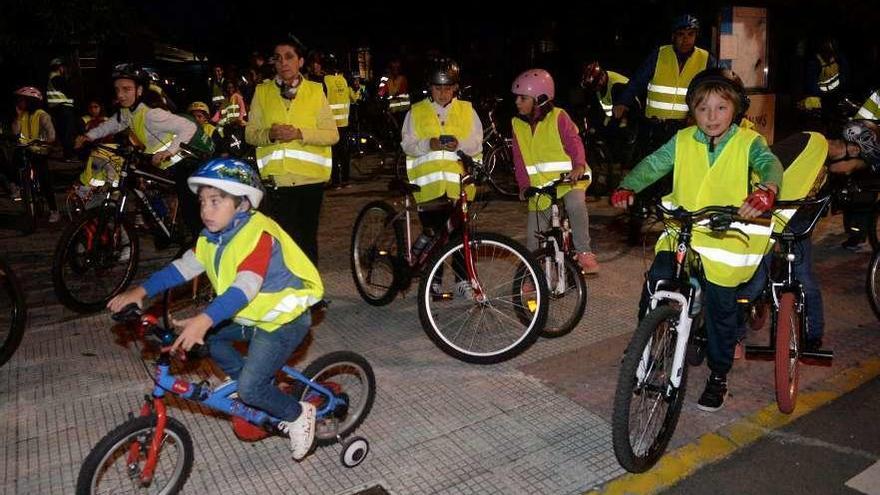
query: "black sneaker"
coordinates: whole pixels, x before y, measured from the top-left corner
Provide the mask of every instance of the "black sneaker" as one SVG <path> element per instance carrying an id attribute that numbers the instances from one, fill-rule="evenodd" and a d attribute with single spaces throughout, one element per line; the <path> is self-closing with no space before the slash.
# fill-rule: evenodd
<path id="1" fill-rule="evenodd" d="M 712 373 L 707 381 L 706 386 L 698 401 L 697 406 L 700 410 L 711 412 L 721 409 L 728 392 L 726 376 L 719 375 Z"/>

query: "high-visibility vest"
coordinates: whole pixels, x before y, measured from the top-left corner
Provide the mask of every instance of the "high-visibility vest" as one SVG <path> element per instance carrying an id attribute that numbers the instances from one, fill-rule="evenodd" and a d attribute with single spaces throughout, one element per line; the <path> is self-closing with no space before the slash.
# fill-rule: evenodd
<path id="1" fill-rule="evenodd" d="M 457 198 L 460 192 L 460 175 L 464 172 L 457 153 L 443 150 L 430 152 L 420 156 L 407 156 L 406 163 L 408 180 L 412 183 L 420 186 L 421 190 L 413 194 L 415 199 L 419 204 L 441 197 Z M 442 135 L 451 135 L 461 142 L 469 136 L 474 124 L 474 112 L 470 103 L 456 99 L 452 100 L 446 122 L 441 123 L 429 99 L 425 99 L 411 107 L 411 119 L 416 137 L 421 140 L 433 138 L 437 138 Z M 475 188 L 469 185 L 466 191 L 469 198 L 474 198 Z M 475 161 L 481 161 L 481 155 L 474 157 Z"/>
<path id="2" fill-rule="evenodd" d="M 612 117 L 613 102 L 612 97 L 612 90 L 615 85 L 620 84 L 628 84 L 629 80 L 627 77 L 612 71 L 607 71 L 607 75 L 608 79 L 605 92 L 602 94 L 597 93 L 601 106 L 607 118 Z"/>
<path id="3" fill-rule="evenodd" d="M 825 181 L 827 173 L 825 165 L 828 151 L 828 141 L 822 134 L 814 132 L 807 132 L 809 138 L 805 147 L 785 170 L 779 194 L 777 199 L 784 201 L 800 200 L 815 194 Z M 798 209 L 791 208 L 789 209 L 778 209 L 774 211 L 774 231 L 780 233 Z"/>
<path id="4" fill-rule="evenodd" d="M 80 182 L 84 185 L 95 187 L 100 187 L 106 184 L 108 180 L 112 180 L 115 184 L 118 179 L 124 159 L 120 156 L 102 148 L 97 147 L 92 149 L 86 164 L 79 177 Z M 107 143 L 102 146 L 114 148 L 119 146 L 114 143 Z"/>
<path id="5" fill-rule="evenodd" d="M 65 93 L 56 88 L 52 82 L 55 77 L 61 74 L 58 72 L 51 72 L 49 75 L 46 94 L 48 107 L 53 108 L 59 105 L 73 107 L 74 103 L 73 99 L 68 97 Z"/>
<path id="6" fill-rule="evenodd" d="M 401 93 L 397 94 L 400 88 L 398 87 L 400 83 L 398 79 L 392 79 L 387 76 L 382 76 L 380 79 L 379 89 L 380 87 L 380 94 L 384 88 L 388 97 L 389 110 L 393 113 L 404 112 L 409 110 L 411 105 L 410 97 L 408 93 Z"/>
<path id="7" fill-rule="evenodd" d="M 542 187 L 560 178 L 560 174 L 571 172 L 573 165 L 570 157 L 565 151 L 559 131 L 558 123 L 559 115 L 565 113 L 561 108 L 555 108 L 537 124 L 533 133 L 529 124 L 518 117 L 512 119 L 513 132 L 523 158 L 528 173 L 531 187 Z M 531 197 L 528 204 L 529 211 L 542 211 L 551 206 L 551 200 L 544 195 Z M 557 197 L 561 198 L 572 189 L 572 185 L 564 184 L 557 186 Z M 579 181 L 574 187 L 580 189 L 586 189 L 589 181 Z"/>
<path id="8" fill-rule="evenodd" d="M 866 100 L 863 105 L 857 113 L 856 117 L 858 118 L 876 120 L 880 119 L 880 89 L 871 94 Z"/>
<path id="9" fill-rule="evenodd" d="M 48 113 L 41 109 L 37 109 L 34 113 L 26 112 L 22 112 L 18 117 L 19 134 L 20 132 L 19 141 L 22 143 L 27 143 L 36 140 L 45 140 L 47 136 L 41 136 L 40 120 L 43 115 L 48 116 Z"/>
<path id="10" fill-rule="evenodd" d="M 262 177 L 279 176 L 291 176 L 294 182 L 301 178 L 311 183 L 318 181 L 327 181 L 331 178 L 332 158 L 330 146 L 303 144 L 301 139 L 289 142 L 277 143 L 257 147 L 256 151 L 257 163 Z M 257 86 L 253 100 L 261 110 L 262 126 L 268 128 L 273 124 L 289 124 L 301 129 L 317 129 L 317 117 L 322 107 L 328 104 L 320 84 L 303 79 L 295 97 L 287 107 L 274 81 L 266 81 Z"/>
<path id="11" fill-rule="evenodd" d="M 220 112 L 220 119 L 217 125 L 223 126 L 232 121 L 239 119 L 242 114 L 240 106 L 238 103 L 239 100 L 235 98 L 224 99 L 221 103 Z"/>
<path id="12" fill-rule="evenodd" d="M 749 193 L 749 173 L 748 166 L 750 146 L 759 135 L 754 131 L 738 128 L 710 168 L 708 158 L 707 145 L 694 139 L 698 126 L 691 126 L 678 132 L 675 138 L 675 166 L 673 172 L 673 188 L 671 193 L 663 198 L 664 206 L 671 208 L 680 206 L 689 211 L 694 211 L 711 205 L 740 207 Z M 753 275 L 765 253 L 773 227 L 746 223 L 735 222 L 731 225 L 749 235 L 733 230 L 713 233 L 706 225 L 694 225 L 691 247 L 700 255 L 706 278 L 714 284 L 726 287 L 734 287 L 750 279 Z M 655 250 L 675 250 L 677 239 L 665 234 L 658 239 Z"/>
<path id="13" fill-rule="evenodd" d="M 218 263 L 217 256 L 218 244 L 212 243 L 203 235 L 198 238 L 195 249 L 195 256 L 204 266 L 208 277 L 217 294 L 223 294 L 234 282 L 239 266 L 254 250 L 264 232 L 268 233 L 280 246 L 285 267 L 304 283 L 302 288 L 287 287 L 274 292 L 260 292 L 242 309 L 233 318 L 235 322 L 249 326 L 255 326 L 270 333 L 281 326 L 294 320 L 323 297 L 323 285 L 318 271 L 309 259 L 284 230 L 276 223 L 258 211 L 253 211 L 247 222 L 233 237 L 223 249 Z"/>
<path id="14" fill-rule="evenodd" d="M 143 104 L 138 104 L 134 111 L 129 108 L 120 109 L 120 111 L 131 113 L 131 129 L 137 138 L 145 147 L 145 153 L 150 154 L 154 154 L 168 149 L 176 136 L 172 133 L 168 132 L 161 135 L 154 134 L 146 128 L 146 114 L 151 108 Z M 176 153 L 159 164 L 159 168 L 164 169 L 169 168 L 183 159 L 182 153 Z M 155 141 L 150 144 L 148 137 L 153 137 Z"/>
<path id="15" fill-rule="evenodd" d="M 705 49 L 696 48 L 680 71 L 676 54 L 672 45 L 665 45 L 660 47 L 654 73 L 652 78 L 647 87 L 647 100 L 645 114 L 647 118 L 656 117 L 663 120 L 670 119 L 686 119 L 688 109 L 686 102 L 687 88 L 694 76 L 705 69 L 708 63 L 709 55 Z"/>
<path id="16" fill-rule="evenodd" d="M 830 62 L 826 62 L 821 55 L 817 54 L 816 56 L 820 65 L 820 72 L 818 76 L 818 88 L 820 92 L 825 93 L 832 91 L 838 87 L 840 83 L 840 79 L 839 66 L 836 59 Z"/>
<path id="17" fill-rule="evenodd" d="M 350 106 L 352 101 L 351 94 L 351 90 L 343 75 L 338 74 L 334 75 L 324 75 L 324 84 L 326 88 L 328 101 L 337 127 L 347 127 L 349 123 Z"/>
<path id="18" fill-rule="evenodd" d="M 212 106 L 216 108 L 220 105 L 225 98 L 223 91 L 223 81 L 214 81 L 212 78 L 210 81 Z"/>

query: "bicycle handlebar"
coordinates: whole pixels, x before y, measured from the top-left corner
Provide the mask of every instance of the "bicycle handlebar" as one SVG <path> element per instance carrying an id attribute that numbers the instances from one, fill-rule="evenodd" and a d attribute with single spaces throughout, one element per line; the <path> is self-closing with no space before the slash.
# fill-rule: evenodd
<path id="1" fill-rule="evenodd" d="M 567 173 L 561 173 L 559 179 L 556 179 L 545 185 L 540 187 L 529 187 L 525 190 L 524 195 L 527 198 L 538 195 L 550 195 L 555 197 L 556 191 L 556 187 L 563 184 L 571 182 Z"/>
<path id="2" fill-rule="evenodd" d="M 130 303 L 123 308 L 118 312 L 111 315 L 111 317 L 114 321 L 122 323 L 130 323 L 139 322 L 141 328 L 148 332 L 159 341 L 160 345 L 163 347 L 162 352 L 167 353 L 167 347 L 171 346 L 177 338 L 178 335 L 170 329 L 164 328 L 159 325 L 156 317 L 150 314 L 145 314 L 143 310 L 135 303 Z M 190 357 L 199 358 L 208 356 L 208 345 L 195 344 L 190 350 L 186 352 L 184 359 Z"/>
<path id="3" fill-rule="evenodd" d="M 692 212 L 680 207 L 673 209 L 663 206 L 662 202 L 656 202 L 655 205 L 659 211 L 670 216 L 674 219 L 682 221 L 692 221 L 697 218 L 714 214 L 727 217 L 732 221 L 761 225 L 766 226 L 770 226 L 772 221 L 768 213 L 756 218 L 746 218 L 738 215 L 739 208 L 734 206 L 708 206 Z"/>

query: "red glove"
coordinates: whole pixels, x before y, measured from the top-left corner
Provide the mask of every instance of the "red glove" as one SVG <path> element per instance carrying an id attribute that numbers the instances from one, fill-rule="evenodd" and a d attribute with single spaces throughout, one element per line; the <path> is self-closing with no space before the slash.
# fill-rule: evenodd
<path id="1" fill-rule="evenodd" d="M 635 193 L 632 190 L 620 188 L 613 191 L 610 200 L 612 206 L 619 208 L 626 208 L 633 204 L 633 201 Z"/>
<path id="2" fill-rule="evenodd" d="M 774 205 L 776 197 L 776 193 L 771 189 L 761 185 L 757 185 L 758 188 L 751 193 L 746 200 L 746 203 L 753 208 L 763 213 L 769 211 Z"/>

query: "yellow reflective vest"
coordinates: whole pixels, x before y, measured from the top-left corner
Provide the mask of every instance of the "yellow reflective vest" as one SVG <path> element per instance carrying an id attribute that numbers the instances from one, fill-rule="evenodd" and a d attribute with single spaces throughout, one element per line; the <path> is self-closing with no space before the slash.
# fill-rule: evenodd
<path id="1" fill-rule="evenodd" d="M 165 133 L 160 136 L 152 135 L 158 141 L 151 145 L 147 145 L 150 132 L 146 127 L 146 114 L 151 108 L 143 104 L 138 104 L 134 112 L 129 108 L 124 108 L 119 111 L 131 113 L 131 129 L 139 141 L 145 145 L 144 153 L 153 154 L 168 149 L 176 136 L 172 133 Z M 182 160 L 182 155 L 177 153 L 159 164 L 159 168 L 166 169 Z"/>
<path id="2" fill-rule="evenodd" d="M 629 78 L 613 71 L 607 71 L 608 80 L 604 94 L 597 93 L 601 106 L 606 116 L 606 123 L 608 118 L 612 117 L 613 102 L 612 97 L 612 91 L 614 86 L 620 84 L 626 85 L 629 81 Z"/>
<path id="3" fill-rule="evenodd" d="M 288 287 L 277 292 L 261 292 L 234 316 L 234 321 L 240 324 L 257 327 L 268 332 L 274 331 L 281 326 L 294 320 L 323 297 L 323 285 L 318 271 L 304 253 L 279 225 L 258 211 L 254 211 L 247 222 L 234 236 L 223 249 L 218 263 L 217 257 L 218 245 L 207 241 L 206 236 L 200 236 L 195 246 L 195 256 L 204 266 L 208 277 L 217 294 L 223 294 L 234 283 L 239 265 L 252 253 L 264 232 L 268 233 L 279 243 L 286 268 L 303 282 L 303 288 Z"/>
<path id="4" fill-rule="evenodd" d="M 533 133 L 530 124 L 517 117 L 512 119 L 513 133 L 523 158 L 528 173 L 531 187 L 542 187 L 560 178 L 561 174 L 571 172 L 573 165 L 570 157 L 564 149 L 558 123 L 559 117 L 566 112 L 559 108 L 554 108 L 536 126 Z M 551 204 L 550 199 L 545 196 L 535 196 L 529 199 L 529 211 L 541 211 L 547 209 Z M 557 186 L 557 197 L 561 198 L 571 190 L 572 186 L 566 184 Z M 573 188 L 586 189 L 590 182 L 584 180 L 577 183 Z"/>
<path id="5" fill-rule="evenodd" d="M 301 139 L 289 142 L 281 142 L 257 147 L 256 151 L 257 163 L 262 177 L 279 176 L 289 176 L 294 183 L 301 182 L 312 183 L 328 181 L 331 177 L 332 163 L 331 146 L 304 144 Z M 262 113 L 263 125 L 267 128 L 276 123 L 292 125 L 300 129 L 316 129 L 318 116 L 322 105 L 328 105 L 321 84 L 302 79 L 295 98 L 286 105 L 274 81 L 266 81 L 257 86 L 253 100 Z"/>
<path id="6" fill-rule="evenodd" d="M 75 101 L 53 85 L 52 80 L 61 73 L 57 72 L 51 72 L 49 75 L 46 94 L 48 107 L 53 108 L 60 105 L 64 106 L 73 107 Z"/>
<path id="7" fill-rule="evenodd" d="M 694 76 L 706 68 L 709 58 L 708 51 L 697 47 L 686 62 L 683 68 L 679 71 L 679 65 L 674 49 L 672 45 L 665 45 L 660 47 L 654 73 L 647 87 L 646 117 L 656 117 L 662 120 L 671 119 L 686 119 L 688 109 L 686 101 L 687 88 Z"/>
<path id="8" fill-rule="evenodd" d="M 20 131 L 19 140 L 22 143 L 27 143 L 36 140 L 45 140 L 46 136 L 41 136 L 40 120 L 42 115 L 48 116 L 47 112 L 41 109 L 37 109 L 34 113 L 26 112 L 22 112 L 18 117 L 18 123 Z"/>
<path id="9" fill-rule="evenodd" d="M 422 203 L 445 196 L 454 199 L 458 198 L 460 191 L 460 177 L 464 171 L 456 152 L 445 151 L 432 151 L 420 156 L 407 156 L 406 163 L 408 180 L 421 187 L 420 191 L 414 193 L 415 201 Z M 436 138 L 442 135 L 451 135 L 462 142 L 469 136 L 474 124 L 474 112 L 471 103 L 456 99 L 452 100 L 446 122 L 441 123 L 429 99 L 424 99 L 411 107 L 411 119 L 415 135 L 420 140 Z M 469 198 L 474 198 L 475 188 L 471 185 L 466 190 Z M 481 161 L 481 155 L 473 157 L 475 161 Z"/>
<path id="10" fill-rule="evenodd" d="M 337 128 L 346 127 L 349 125 L 349 116 L 351 103 L 359 99 L 359 94 L 350 88 L 345 78 L 340 73 L 333 75 L 325 75 L 324 79 L 324 83 L 327 93 L 327 97 Z"/>
<path id="11" fill-rule="evenodd" d="M 863 105 L 857 113 L 856 118 L 876 120 L 880 119 L 880 89 L 871 94 L 866 100 Z"/>
<path id="12" fill-rule="evenodd" d="M 804 199 L 816 193 L 826 179 L 826 170 L 825 163 L 828 151 L 828 141 L 822 134 L 814 132 L 807 132 L 809 138 L 805 147 L 785 170 L 783 176 L 782 186 L 779 192 L 778 200 L 788 201 Z M 787 223 L 798 209 L 792 208 L 774 210 L 774 232 L 781 232 Z"/>
<path id="13" fill-rule="evenodd" d="M 741 206 L 749 193 L 749 149 L 759 133 L 738 127 L 710 168 L 707 145 L 695 140 L 696 126 L 692 126 L 678 132 L 675 138 L 675 166 L 673 172 L 673 188 L 671 193 L 663 198 L 664 205 L 671 208 L 680 206 L 691 212 L 709 206 Z M 706 278 L 718 286 L 735 287 L 751 278 L 766 251 L 772 228 L 749 223 L 734 222 L 731 226 L 745 232 L 748 236 L 734 230 L 713 233 L 708 227 L 697 225 L 693 227 L 692 248 L 700 255 Z M 662 234 L 654 250 L 674 250 L 677 240 Z"/>
<path id="14" fill-rule="evenodd" d="M 821 93 L 826 93 L 834 90 L 840 85 L 840 79 L 839 66 L 836 60 L 833 60 L 829 62 L 825 61 L 821 55 L 817 54 L 816 56 L 820 66 L 820 72 L 818 76 L 818 88 Z"/>

